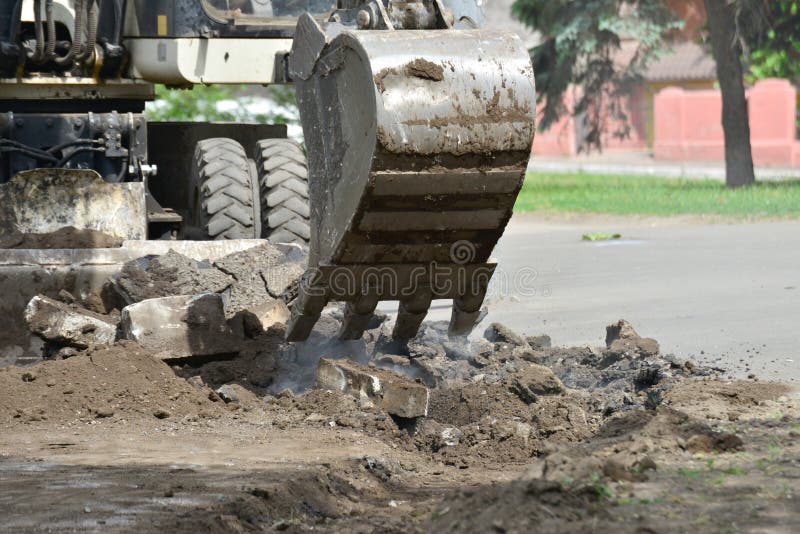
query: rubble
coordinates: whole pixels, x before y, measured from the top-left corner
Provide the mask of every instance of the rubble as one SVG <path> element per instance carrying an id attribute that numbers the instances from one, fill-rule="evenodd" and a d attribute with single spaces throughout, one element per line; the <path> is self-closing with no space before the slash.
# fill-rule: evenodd
<path id="1" fill-rule="evenodd" d="M 274 328 L 283 326 L 290 316 L 286 302 L 292 298 L 306 258 L 305 250 L 298 246 L 264 244 L 246 251 L 230 254 L 214 263 L 196 260 L 172 250 L 158 256 L 148 256 L 126 263 L 120 272 L 108 279 L 101 295 L 93 293 L 84 297 L 84 304 L 98 302 L 98 311 L 110 311 L 107 316 L 80 308 L 80 299 L 65 290 L 58 292 L 61 302 L 42 296 L 33 298 L 24 314 L 30 330 L 48 343 L 44 355 L 61 359 L 74 355 L 74 350 L 97 344 L 110 344 L 118 337 L 117 326 L 119 322 L 122 338 L 138 341 L 141 345 L 167 359 L 237 353 L 242 347 L 244 333 L 253 339 Z M 119 307 L 124 309 L 121 318 L 117 316 Z"/>
<path id="2" fill-rule="evenodd" d="M 151 299 L 130 305 L 124 308 L 121 314 L 120 329 L 122 338 L 135 341 L 161 359 L 172 359 L 234 353 L 240 350 L 242 342 L 242 335 L 234 331 L 226 318 L 221 297 L 215 293 L 190 296 L 175 296 Z"/>
<path id="3" fill-rule="evenodd" d="M 264 333 L 274 326 L 285 325 L 290 316 L 290 311 L 283 300 L 275 299 L 263 303 L 248 307 L 242 312 L 244 331 L 248 336 L 253 337 Z"/>
<path id="4" fill-rule="evenodd" d="M 224 403 L 244 404 L 256 402 L 260 399 L 254 394 L 239 384 L 231 383 L 219 387 L 214 391 Z"/>
<path id="5" fill-rule="evenodd" d="M 40 295 L 31 299 L 25 310 L 24 317 L 29 327 L 34 334 L 49 342 L 62 346 L 67 346 L 79 349 L 85 349 L 92 345 L 112 343 L 115 339 L 118 327 L 106 317 L 81 308 L 75 305 L 66 304 L 44 296 Z"/>
<path id="6" fill-rule="evenodd" d="M 428 412 L 429 392 L 426 387 L 405 377 L 384 369 L 370 368 L 345 360 L 335 360 L 322 358 L 317 368 L 316 383 L 318 388 L 342 391 L 366 403 L 371 403 L 379 409 L 403 418 L 414 418 L 426 416 Z"/>
<path id="7" fill-rule="evenodd" d="M 499 323 L 491 323 L 484 333 L 484 338 L 491 342 L 509 344 L 516 347 L 530 348 L 526 339 L 522 336 L 514 332 L 505 326 Z"/>
<path id="8" fill-rule="evenodd" d="M 229 255 L 215 262 L 214 267 L 231 276 L 236 281 L 230 288 L 227 305 L 228 313 L 234 313 L 255 304 L 259 304 L 278 298 L 288 301 L 292 298 L 287 294 L 300 278 L 305 270 L 306 255 L 303 249 L 295 245 L 278 245 L 266 243 L 262 245 Z"/>
<path id="9" fill-rule="evenodd" d="M 123 299 L 127 305 L 150 299 L 180 295 L 190 295 L 208 293 L 220 293 L 233 284 L 234 279 L 215 268 L 208 262 L 200 262 L 171 250 L 162 256 L 148 256 L 126 263 L 120 273 L 110 278 L 109 284 Z"/>
<path id="10" fill-rule="evenodd" d="M 120 272 L 109 279 L 107 287 L 121 298 L 125 305 L 161 297 L 215 293 L 223 297 L 226 313 L 230 317 L 251 306 L 256 306 L 279 298 L 288 302 L 293 298 L 293 291 L 305 269 L 306 253 L 300 246 L 265 244 L 228 255 L 214 262 L 195 260 L 172 250 L 160 256 L 148 256 L 126 263 Z"/>
<path id="11" fill-rule="evenodd" d="M 516 373 L 512 378 L 510 388 L 514 393 L 518 395 L 523 402 L 530 404 L 536 402 L 539 396 L 546 395 L 553 395 L 565 393 L 565 387 L 555 374 L 549 368 L 539 365 L 533 364 L 529 364 Z"/>

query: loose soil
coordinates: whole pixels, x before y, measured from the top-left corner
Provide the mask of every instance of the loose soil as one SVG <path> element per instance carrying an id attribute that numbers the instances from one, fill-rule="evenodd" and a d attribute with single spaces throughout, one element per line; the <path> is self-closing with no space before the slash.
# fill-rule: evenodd
<path id="1" fill-rule="evenodd" d="M 343 343 L 330 340 L 342 314 L 329 309 L 306 344 L 285 344 L 279 327 L 249 340 L 239 355 L 224 360 L 164 363 L 130 341 L 89 349 L 69 358 L 0 371 L 0 531 L 163 532 L 353 531 L 358 532 L 572 532 L 797 531 L 800 527 L 800 416 L 798 394 L 786 385 L 756 381 L 725 382 L 714 372 L 660 353 L 656 340 L 640 337 L 626 322 L 610 326 L 606 347 L 550 347 L 547 336 L 525 337 L 493 324 L 483 338 L 467 343 L 446 340 L 446 324 L 428 323 L 407 346 L 389 341 L 390 326 L 378 317 L 360 341 Z M 397 419 L 343 393 L 313 389 L 313 368 L 320 357 L 345 357 L 412 376 L 432 388 L 428 417 L 420 420 Z"/>

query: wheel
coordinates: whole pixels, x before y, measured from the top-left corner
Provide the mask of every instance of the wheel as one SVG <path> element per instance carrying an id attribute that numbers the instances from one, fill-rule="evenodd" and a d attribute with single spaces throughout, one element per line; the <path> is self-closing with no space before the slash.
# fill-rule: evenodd
<path id="1" fill-rule="evenodd" d="M 259 238 L 261 233 L 260 204 L 258 193 L 258 178 L 254 163 L 248 159 L 244 150 L 240 143 L 228 138 L 212 138 L 199 141 L 196 145 L 192 164 L 189 205 L 190 209 L 190 227 L 187 232 L 191 237 L 210 240 L 231 239 L 248 239 Z"/>
<path id="2" fill-rule="evenodd" d="M 265 139 L 257 142 L 255 149 L 256 166 L 258 174 L 262 212 L 262 235 L 272 242 L 297 243 L 307 243 L 310 238 L 308 187 L 308 172 L 305 154 L 297 143 L 288 139 Z"/>

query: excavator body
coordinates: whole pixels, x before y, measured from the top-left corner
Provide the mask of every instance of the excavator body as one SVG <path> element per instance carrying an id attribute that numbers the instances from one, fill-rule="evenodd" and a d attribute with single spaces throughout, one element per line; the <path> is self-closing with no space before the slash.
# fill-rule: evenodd
<path id="1" fill-rule="evenodd" d="M 453 299 L 450 335 L 466 336 L 476 322 L 495 265 L 489 257 L 508 221 L 524 177 L 534 133 L 535 93 L 531 61 L 520 39 L 510 32 L 483 30 L 481 1 L 473 0 L 11 0 L 0 9 L 0 244 L 0 285 L 0 313 L 13 322 L 33 295 L 66 289 L 80 297 L 98 290 L 101 281 L 124 261 L 175 245 L 200 258 L 248 246 L 256 239 L 307 244 L 310 255 L 286 331 L 289 341 L 306 340 L 327 302 L 346 302 L 340 339 L 358 339 L 380 301 L 400 302 L 393 337 L 404 341 L 414 336 L 433 299 Z M 202 84 L 293 84 L 304 134 L 304 148 L 286 138 L 284 125 L 147 121 L 144 105 L 155 98 L 155 83 L 179 90 Z M 24 248 L 32 236 L 54 235 L 65 228 L 118 239 L 120 247 L 49 243 L 47 251 Z M 34 345 L 5 345 L 0 338 L 0 352 L 28 353 Z"/>

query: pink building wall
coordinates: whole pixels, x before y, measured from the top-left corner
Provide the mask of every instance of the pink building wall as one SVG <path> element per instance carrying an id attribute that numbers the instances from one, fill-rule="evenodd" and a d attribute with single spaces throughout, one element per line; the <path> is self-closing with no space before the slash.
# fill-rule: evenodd
<path id="1" fill-rule="evenodd" d="M 614 137 L 613 132 L 623 125 L 618 120 L 608 116 L 604 119 L 605 127 L 602 143 L 604 151 L 641 151 L 646 148 L 645 121 L 642 100 L 642 91 L 638 90 L 632 93 L 625 105 L 631 134 L 626 138 Z M 562 117 L 546 131 L 537 130 L 532 149 L 533 155 L 550 156 L 575 156 L 578 152 L 578 145 L 577 140 L 579 128 L 576 119 L 568 113 Z M 569 92 L 565 97 L 564 103 L 567 109 L 571 109 L 574 101 Z M 537 116 L 541 116 L 543 104 L 537 107 Z"/>
<path id="2" fill-rule="evenodd" d="M 715 89 L 687 89 L 669 87 L 656 94 L 653 100 L 653 155 L 655 159 L 682 161 L 687 160 L 724 161 L 724 135 L 721 122 L 722 110 L 721 93 Z M 761 166 L 800 166 L 800 142 L 796 137 L 797 90 L 789 81 L 782 79 L 762 80 L 747 91 L 752 150 L 755 164 Z M 627 111 L 631 126 L 630 137 L 626 139 L 615 139 L 611 134 L 618 125 L 612 120 L 608 119 L 603 144 L 606 152 L 644 151 L 647 147 L 643 95 L 643 91 L 636 91 L 630 96 Z M 563 117 L 547 131 L 537 131 L 533 146 L 533 154 L 540 156 L 577 156 L 577 139 L 579 129 L 574 118 L 568 115 Z M 564 101 L 568 109 L 573 105 L 569 95 Z"/>
<path id="3" fill-rule="evenodd" d="M 724 160 L 724 135 L 721 122 L 722 112 L 721 93 L 717 90 L 687 90 L 671 87 L 658 92 L 654 101 L 654 133 L 653 154 L 656 159 L 669 160 Z M 796 138 L 796 128 L 795 124 L 797 97 L 796 89 L 787 80 L 772 79 L 759 82 L 747 92 L 753 156 L 755 165 L 800 166 L 800 142 Z"/>
<path id="4" fill-rule="evenodd" d="M 533 155 L 547 155 L 572 156 L 577 154 L 577 140 L 575 120 L 571 115 L 564 115 L 546 131 L 540 131 L 537 129 L 534 139 L 532 151 Z M 542 111 L 538 110 L 537 116 L 540 116 Z"/>

